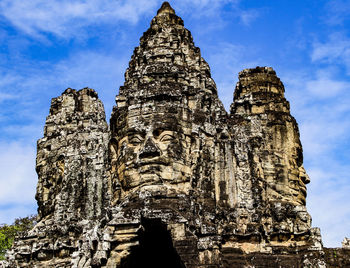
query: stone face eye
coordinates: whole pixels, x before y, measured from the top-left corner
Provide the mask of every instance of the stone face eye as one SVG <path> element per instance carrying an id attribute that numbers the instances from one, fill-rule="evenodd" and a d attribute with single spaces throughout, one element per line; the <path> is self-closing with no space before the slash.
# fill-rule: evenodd
<path id="1" fill-rule="evenodd" d="M 171 141 L 175 139 L 176 138 L 172 135 L 170 134 L 167 134 L 163 135 L 160 139 L 160 141 L 164 142 L 169 141 Z"/>
<path id="2" fill-rule="evenodd" d="M 143 139 L 139 135 L 135 135 L 129 138 L 129 143 L 133 145 L 136 145 L 141 143 Z"/>

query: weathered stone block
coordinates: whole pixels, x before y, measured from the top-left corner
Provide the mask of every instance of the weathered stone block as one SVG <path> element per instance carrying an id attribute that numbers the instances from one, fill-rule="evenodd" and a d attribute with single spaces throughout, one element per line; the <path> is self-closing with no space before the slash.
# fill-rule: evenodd
<path id="1" fill-rule="evenodd" d="M 306 185 L 309 179 L 303 165 L 302 147 L 300 143 L 298 125 L 290 113 L 288 101 L 284 97 L 284 86 L 271 67 L 258 67 L 240 71 L 230 112 L 227 113 L 218 97 L 215 83 L 211 77 L 209 66 L 201 56 L 200 49 L 195 46 L 191 34 L 166 1 L 151 22 L 150 28 L 140 38 L 140 46 L 135 49 L 125 75 L 125 83 L 120 88 L 110 120 L 110 129 L 106 122 L 103 106 L 94 90 L 87 88 L 77 91 L 69 88 L 60 96 L 52 100 L 44 131 L 44 137 L 38 141 L 38 148 L 36 169 L 39 177 L 36 197 L 39 207 L 38 223 L 27 236 L 17 240 L 7 262 L 2 266 L 19 267 L 240 267 L 325 267 L 325 260 L 333 267 L 349 264 L 348 240 L 344 240 L 342 250 L 331 251 L 323 248 L 319 229 L 311 228 L 311 218 L 306 209 Z"/>

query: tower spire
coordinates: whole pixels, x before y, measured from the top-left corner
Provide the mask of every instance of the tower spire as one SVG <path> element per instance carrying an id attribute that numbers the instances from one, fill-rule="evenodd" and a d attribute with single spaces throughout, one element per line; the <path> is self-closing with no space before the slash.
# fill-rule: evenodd
<path id="1" fill-rule="evenodd" d="M 157 12 L 157 15 L 166 14 L 164 13 L 174 14 L 175 16 L 175 11 L 171 6 L 169 3 L 170 2 L 165 1 Z"/>

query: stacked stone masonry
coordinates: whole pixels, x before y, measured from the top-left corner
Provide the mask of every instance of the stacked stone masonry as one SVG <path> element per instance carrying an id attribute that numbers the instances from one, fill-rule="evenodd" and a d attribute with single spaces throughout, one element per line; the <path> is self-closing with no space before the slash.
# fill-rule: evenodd
<path id="1" fill-rule="evenodd" d="M 306 209 L 306 184 L 310 181 L 303 166 L 303 156 L 297 123 L 290 113 L 289 104 L 285 98 L 283 84 L 271 67 L 258 67 L 240 72 L 229 114 L 224 108 L 218 97 L 215 83 L 211 77 L 209 66 L 201 56 L 200 49 L 195 46 L 191 34 L 166 1 L 151 22 L 151 26 L 140 39 L 140 46 L 135 49 L 125 75 L 125 83 L 120 88 L 108 127 L 102 103 L 93 89 L 85 88 L 78 91 L 69 88 L 60 96 L 52 100 L 50 113 L 46 121 L 43 138 L 39 140 L 36 168 L 39 177 L 36 197 L 38 204 L 38 224 L 27 235 L 16 240 L 13 248 L 9 253 L 5 267 L 256 267 L 337 267 L 349 265 L 349 244 L 346 240 L 343 250 L 338 249 L 341 261 L 332 255 L 332 249 L 323 249 L 319 228 L 311 228 L 311 218 Z"/>

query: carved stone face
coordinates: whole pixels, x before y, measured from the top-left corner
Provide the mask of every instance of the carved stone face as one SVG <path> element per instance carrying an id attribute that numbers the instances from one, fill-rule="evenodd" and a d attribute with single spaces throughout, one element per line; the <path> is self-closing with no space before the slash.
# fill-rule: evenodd
<path id="1" fill-rule="evenodd" d="M 126 125 L 123 130 L 118 133 L 123 133 L 122 135 L 113 137 L 111 145 L 112 157 L 112 172 L 114 172 L 125 191 L 135 187 L 143 185 L 162 184 L 180 184 L 189 181 L 191 172 L 189 156 L 190 154 L 191 140 L 190 136 L 186 134 L 190 129 L 184 127 L 185 123 L 179 121 L 175 115 L 163 113 L 145 113 L 141 115 L 127 116 Z"/>
<path id="2" fill-rule="evenodd" d="M 275 142 L 273 146 L 275 151 L 274 154 L 268 154 L 262 161 L 265 166 L 265 175 L 269 185 L 267 194 L 269 199 L 275 201 L 284 201 L 300 205 L 305 205 L 306 201 L 306 184 L 310 182 L 309 178 L 303 166 L 303 161 L 301 144 L 299 139 L 299 135 L 291 124 L 287 124 L 286 126 L 276 128 L 272 135 Z M 255 165 L 259 165 L 257 160 Z"/>

